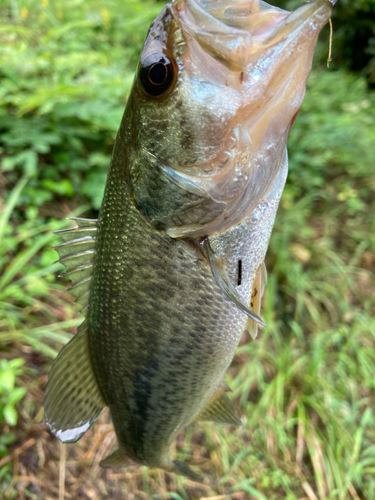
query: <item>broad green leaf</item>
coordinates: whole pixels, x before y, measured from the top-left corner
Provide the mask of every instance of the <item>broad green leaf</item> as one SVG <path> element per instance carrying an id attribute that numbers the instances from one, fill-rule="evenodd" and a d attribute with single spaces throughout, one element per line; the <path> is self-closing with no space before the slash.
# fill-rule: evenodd
<path id="1" fill-rule="evenodd" d="M 14 407 L 10 404 L 7 404 L 4 408 L 3 413 L 6 421 L 9 425 L 14 426 L 17 424 L 18 417 L 17 412 Z"/>

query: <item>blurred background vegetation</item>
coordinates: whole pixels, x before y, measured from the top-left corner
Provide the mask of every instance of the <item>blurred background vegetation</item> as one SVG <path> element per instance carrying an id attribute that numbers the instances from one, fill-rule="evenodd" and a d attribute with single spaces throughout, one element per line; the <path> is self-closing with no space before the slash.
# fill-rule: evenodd
<path id="1" fill-rule="evenodd" d="M 60 266 L 52 264 L 58 255 L 50 247 L 58 242 L 51 232 L 66 226 L 67 215 L 97 216 L 113 145 L 147 28 L 164 3 L 148 0 L 0 0 L 0 482 L 0 498 L 71 499 L 111 498 L 218 499 L 375 499 L 375 169 L 375 0 L 341 0 L 334 14 L 333 60 L 327 70 L 329 28 L 321 34 L 305 102 L 289 137 L 290 173 L 275 225 L 267 259 L 269 278 L 263 311 L 268 326 L 256 342 L 243 338 L 227 378 L 245 425 L 236 430 L 205 424 L 191 426 L 179 434 L 174 452 L 200 467 L 207 477 L 204 485 L 147 468 L 112 471 L 99 470 L 98 463 L 115 445 L 106 413 L 77 445 L 62 446 L 48 432 L 43 422 L 43 392 L 52 360 L 81 321 L 57 275 Z M 301 0 L 274 0 L 279 7 L 294 9 Z"/>

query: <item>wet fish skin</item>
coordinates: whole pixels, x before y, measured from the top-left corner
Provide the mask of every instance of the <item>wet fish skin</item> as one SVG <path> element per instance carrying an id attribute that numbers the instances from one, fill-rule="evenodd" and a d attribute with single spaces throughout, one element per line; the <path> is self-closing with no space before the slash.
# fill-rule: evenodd
<path id="1" fill-rule="evenodd" d="M 233 54 L 226 44 L 227 24 L 223 27 L 215 17 L 207 17 L 192 0 L 180 0 L 165 8 L 152 25 L 140 61 L 157 51 L 170 59 L 178 77 L 171 91 L 155 98 L 144 93 L 139 77 L 139 68 L 116 141 L 99 221 L 94 227 L 83 220 L 72 232 L 80 238 L 59 248 L 61 261 L 71 263 L 70 271 L 82 278 L 75 284 L 79 298 L 88 307 L 84 326 L 59 355 L 51 372 L 45 403 L 47 422 L 62 441 L 76 441 L 95 420 L 104 406 L 109 406 L 120 450 L 104 461 L 103 466 L 135 463 L 172 470 L 197 478 L 188 467 L 169 458 L 169 448 L 179 430 L 192 421 L 213 414 L 207 409 L 217 394 L 224 405 L 214 405 L 215 409 L 227 405 L 229 417 L 216 420 L 235 423 L 239 418 L 226 399 L 223 379 L 244 329 L 252 329 L 255 323 L 228 299 L 196 242 L 204 237 L 215 259 L 219 259 L 225 272 L 221 277 L 238 295 L 244 305 L 254 303 L 254 281 L 263 263 L 287 172 L 285 145 L 291 122 L 303 99 L 304 86 L 318 31 L 330 14 L 329 0 L 316 0 L 299 14 L 290 15 L 278 9 L 273 10 L 267 29 L 263 29 L 264 14 L 258 12 L 248 54 L 243 49 L 243 19 L 232 19 L 231 34 L 238 37 L 238 53 Z M 296 31 L 303 49 L 302 54 L 282 53 Z M 216 31 L 209 48 L 206 43 L 208 28 L 222 30 L 220 41 Z M 94 272 L 80 263 L 81 254 L 89 254 Z M 206 32 L 196 33 L 196 19 L 205 19 Z M 217 16 L 225 15 L 225 3 L 217 2 Z M 297 23 L 303 14 L 308 19 L 301 29 Z M 68 254 L 71 247 L 78 247 L 78 252 Z M 294 100 L 289 103 L 290 86 Z M 257 82 L 257 72 L 264 77 Z"/>
<path id="2" fill-rule="evenodd" d="M 188 253 L 183 242 L 171 238 L 164 233 L 154 230 L 131 203 L 126 181 L 119 182 L 122 163 L 113 159 L 101 219 L 107 223 L 101 224 L 90 315 L 90 350 L 99 385 L 110 409 L 120 446 L 126 456 L 153 466 L 160 466 L 178 430 L 196 417 L 209 401 L 211 396 L 222 380 L 247 321 L 247 317 L 227 300 L 213 278 L 207 262 Z M 234 228 L 226 238 L 216 238 L 211 241 L 214 248 L 226 252 L 228 271 L 235 283 L 237 278 L 238 260 L 243 260 L 241 294 L 244 301 L 250 304 L 251 286 L 256 270 L 263 261 L 279 199 L 285 179 L 285 174 L 275 195 L 259 218 L 255 217 L 243 228 Z M 241 233 L 247 228 L 246 239 Z"/>

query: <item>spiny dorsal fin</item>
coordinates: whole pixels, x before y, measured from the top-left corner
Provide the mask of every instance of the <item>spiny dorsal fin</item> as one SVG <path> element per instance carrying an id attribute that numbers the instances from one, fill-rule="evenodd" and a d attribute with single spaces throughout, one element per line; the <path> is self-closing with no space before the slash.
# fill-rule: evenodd
<path id="1" fill-rule="evenodd" d="M 198 242 L 203 254 L 207 259 L 210 265 L 212 274 L 218 285 L 230 301 L 254 321 L 265 327 L 266 325 L 262 319 L 250 308 L 242 302 L 241 298 L 230 280 L 225 268 L 223 261 L 215 255 L 210 246 L 207 236 Z"/>
<path id="2" fill-rule="evenodd" d="M 235 426 L 243 425 L 236 409 L 225 393 L 230 390 L 224 381 L 215 391 L 209 403 L 199 415 L 196 420 L 214 421 L 213 422 L 225 425 L 237 425 Z"/>
<path id="3" fill-rule="evenodd" d="M 88 306 L 93 267 L 95 255 L 95 248 L 98 226 L 99 221 L 95 219 L 69 218 L 78 224 L 74 227 L 54 232 L 64 240 L 64 243 L 52 247 L 59 253 L 59 262 L 65 266 L 65 272 L 61 275 L 68 275 L 72 282 L 72 286 L 68 288 L 71 294 L 82 307 L 83 309 Z"/>
<path id="4" fill-rule="evenodd" d="M 251 309 L 253 309 L 256 314 L 260 315 L 261 305 L 261 299 L 262 299 L 267 281 L 267 272 L 266 267 L 264 261 L 259 267 L 256 273 L 253 285 L 252 294 L 250 304 Z M 257 336 L 258 332 L 258 324 L 249 318 L 246 324 L 245 329 L 250 335 L 254 340 Z"/>
<path id="5" fill-rule="evenodd" d="M 88 429 L 97 418 L 106 405 L 101 394 L 92 368 L 88 343 L 88 329 L 86 320 L 78 329 L 77 333 L 61 351 L 55 361 L 49 375 L 44 404 L 46 420 L 52 432 L 63 442 L 76 442 Z"/>

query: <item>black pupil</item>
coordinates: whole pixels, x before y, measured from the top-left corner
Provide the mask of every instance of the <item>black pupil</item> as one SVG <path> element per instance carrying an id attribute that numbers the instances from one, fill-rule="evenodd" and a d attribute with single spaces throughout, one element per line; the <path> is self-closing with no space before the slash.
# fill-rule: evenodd
<path id="1" fill-rule="evenodd" d="M 166 55 L 157 53 L 154 52 L 145 57 L 141 62 L 139 77 L 141 84 L 148 95 L 153 97 L 168 96 L 167 92 L 172 90 L 176 81 L 176 72 L 173 63 L 168 59 Z"/>
<path id="2" fill-rule="evenodd" d="M 149 78 L 151 82 L 155 85 L 160 85 L 164 83 L 167 77 L 167 67 L 162 63 L 160 62 L 155 64 L 150 68 L 149 73 Z"/>

